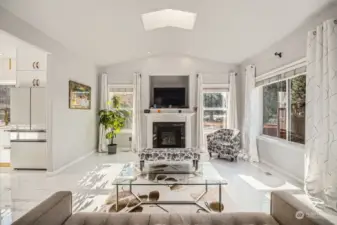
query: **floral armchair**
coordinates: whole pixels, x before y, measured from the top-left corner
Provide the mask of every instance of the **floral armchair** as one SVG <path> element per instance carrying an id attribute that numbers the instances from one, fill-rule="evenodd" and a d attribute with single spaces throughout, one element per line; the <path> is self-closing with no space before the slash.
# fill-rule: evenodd
<path id="1" fill-rule="evenodd" d="M 239 130 L 227 129 L 221 129 L 213 133 L 207 135 L 207 147 L 210 157 L 212 157 L 212 153 L 214 153 L 218 154 L 218 158 L 226 158 L 232 161 L 237 160 L 238 155 L 240 154 L 241 140 L 241 134 Z"/>

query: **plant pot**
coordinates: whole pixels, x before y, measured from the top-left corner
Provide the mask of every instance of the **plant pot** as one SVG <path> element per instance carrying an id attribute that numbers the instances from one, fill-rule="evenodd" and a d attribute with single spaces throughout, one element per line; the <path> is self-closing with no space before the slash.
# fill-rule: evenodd
<path id="1" fill-rule="evenodd" d="M 108 147 L 108 154 L 116 154 L 117 150 L 117 144 L 109 144 Z"/>

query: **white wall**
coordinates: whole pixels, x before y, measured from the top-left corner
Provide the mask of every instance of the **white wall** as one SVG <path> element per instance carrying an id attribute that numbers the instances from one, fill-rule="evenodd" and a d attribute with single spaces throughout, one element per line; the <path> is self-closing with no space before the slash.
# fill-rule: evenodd
<path id="1" fill-rule="evenodd" d="M 337 3 L 332 3 L 308 19 L 292 33 L 280 41 L 269 47 L 269 48 L 253 57 L 246 60 L 241 64 L 240 68 L 241 74 L 238 81 L 241 90 L 239 94 L 240 101 L 239 102 L 239 110 L 244 111 L 245 66 L 252 64 L 256 65 L 257 71 L 257 77 L 267 72 L 300 59 L 306 57 L 306 51 L 307 35 L 310 30 L 314 29 L 319 24 L 328 19 L 337 18 Z M 302 146 L 267 141 L 266 139 L 262 138 L 258 142 L 259 155 L 262 161 L 273 165 L 289 174 L 292 174 L 299 179 L 303 181 L 304 175 L 304 156 L 305 152 Z M 274 52 L 283 52 L 283 56 L 281 59 L 274 56 Z M 243 120 L 243 113 L 240 118 L 241 124 Z"/>
<path id="2" fill-rule="evenodd" d="M 144 75 L 185 75 L 201 73 L 204 74 L 204 83 L 228 83 L 228 71 L 235 70 L 237 69 L 237 66 L 233 64 L 229 64 L 205 60 L 187 56 L 170 54 L 170 55 L 151 56 L 146 58 L 112 65 L 100 68 L 101 71 L 106 71 L 109 75 L 109 83 L 125 84 L 129 84 L 133 82 L 133 75 L 135 72 L 139 72 Z"/>
<path id="3" fill-rule="evenodd" d="M 53 171 L 88 153 L 96 148 L 97 132 L 96 105 L 97 93 L 97 73 L 95 65 L 87 60 L 76 55 L 70 52 L 62 45 L 49 37 L 32 26 L 1 7 L 0 8 L 0 29 L 5 31 L 35 46 L 52 53 L 48 58 L 47 85 L 47 94 L 48 106 L 47 113 L 48 119 L 47 123 L 48 141 L 48 157 L 49 161 L 48 170 Z M 92 87 L 92 106 L 91 110 L 70 110 L 68 107 L 68 83 L 70 79 L 88 85 Z"/>
<path id="4" fill-rule="evenodd" d="M 133 82 L 134 73 L 138 72 L 142 74 L 142 110 L 148 108 L 150 103 L 150 82 L 149 75 L 168 76 L 190 75 L 190 93 L 193 93 L 190 97 L 190 107 L 193 108 L 196 104 L 196 74 L 203 74 L 203 79 L 205 84 L 228 84 L 228 77 L 229 71 L 237 71 L 238 66 L 234 64 L 229 64 L 217 62 L 181 55 L 168 54 L 168 55 L 151 56 L 146 58 L 113 65 L 100 68 L 100 71 L 108 73 L 108 82 L 111 84 L 132 84 Z M 143 145 L 145 144 L 146 137 L 145 116 L 143 119 L 143 137 L 142 135 Z M 195 135 L 192 135 L 192 146 L 195 146 Z M 195 122 L 192 122 L 192 130 L 196 131 Z M 128 140 L 125 138 L 120 138 L 123 140 Z M 119 143 L 125 145 L 127 143 Z"/>

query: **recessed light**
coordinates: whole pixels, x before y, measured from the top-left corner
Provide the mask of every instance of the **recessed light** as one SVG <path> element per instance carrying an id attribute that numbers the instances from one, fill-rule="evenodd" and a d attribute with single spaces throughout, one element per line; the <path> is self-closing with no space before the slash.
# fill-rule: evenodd
<path id="1" fill-rule="evenodd" d="M 4 55 L 2 54 L 4 53 L 0 53 L 0 56 Z"/>
<path id="2" fill-rule="evenodd" d="M 189 30 L 193 30 L 196 19 L 197 14 L 195 13 L 182 11 L 178 10 L 168 9 L 163 9 L 165 10 L 161 10 L 143 14 L 141 15 L 144 27 L 145 30 L 148 31 L 160 28 L 171 27 L 179 28 Z"/>
<path id="3" fill-rule="evenodd" d="M 148 52 L 148 54 L 151 54 L 151 52 Z"/>

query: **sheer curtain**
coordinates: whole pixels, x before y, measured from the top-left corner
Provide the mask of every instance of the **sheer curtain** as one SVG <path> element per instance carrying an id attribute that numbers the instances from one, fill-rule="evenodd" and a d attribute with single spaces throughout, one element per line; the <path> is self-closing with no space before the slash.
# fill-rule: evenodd
<path id="1" fill-rule="evenodd" d="M 245 109 L 244 116 L 243 139 L 243 145 L 244 153 L 243 158 L 252 162 L 259 162 L 259 159 L 257 147 L 257 138 L 262 132 L 262 115 L 263 117 L 262 108 L 262 88 L 255 88 L 255 84 L 256 68 L 253 64 L 246 67 L 246 73 L 245 96 Z"/>
<path id="2" fill-rule="evenodd" d="M 132 134 L 132 150 L 135 152 L 139 152 L 141 148 L 141 138 L 142 134 L 141 129 L 141 114 L 142 116 L 141 107 L 141 74 L 139 73 L 135 73 L 134 78 L 134 90 L 133 109 L 133 115 Z"/>
<path id="3" fill-rule="evenodd" d="M 101 76 L 100 96 L 100 106 L 99 104 L 100 110 L 107 109 L 108 107 L 108 103 L 107 105 L 108 99 L 108 77 L 106 73 L 103 73 Z M 97 151 L 100 152 L 106 152 L 107 150 L 107 146 L 108 142 L 106 138 L 105 139 L 106 132 L 103 125 L 100 125 L 99 128 L 99 145 Z"/>
<path id="4" fill-rule="evenodd" d="M 305 176 L 305 188 L 307 193 L 311 196 L 317 198 L 321 204 L 317 205 L 327 207 L 337 211 L 337 117 L 337 36 L 336 32 L 337 28 L 337 20 L 329 20 L 318 26 L 315 31 L 309 32 L 307 46 L 307 53 L 308 69 L 306 81 L 307 85 L 306 90 L 306 152 L 305 161 L 306 165 Z"/>
<path id="5" fill-rule="evenodd" d="M 233 129 L 238 129 L 238 124 L 237 99 L 236 80 L 236 76 L 237 74 L 233 72 L 234 73 L 230 73 L 230 77 L 229 82 L 230 80 L 229 93 L 229 98 L 228 111 L 227 124 L 228 128 Z"/>
<path id="6" fill-rule="evenodd" d="M 203 83 L 203 79 L 201 74 L 197 74 L 197 147 L 203 152 L 205 151 L 204 138 L 204 128 L 203 119 L 204 115 L 203 110 L 203 86 L 202 88 Z"/>

